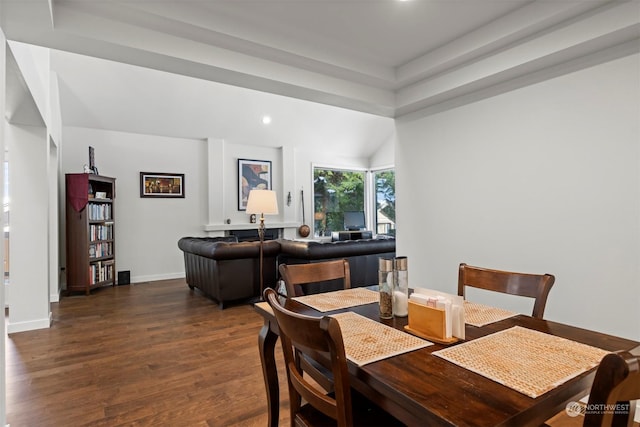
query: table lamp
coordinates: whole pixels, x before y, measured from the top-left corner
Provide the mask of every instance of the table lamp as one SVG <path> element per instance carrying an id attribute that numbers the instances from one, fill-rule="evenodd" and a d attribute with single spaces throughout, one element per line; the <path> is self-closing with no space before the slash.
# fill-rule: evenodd
<path id="1" fill-rule="evenodd" d="M 262 298 L 262 293 L 264 289 L 263 268 L 263 249 L 265 228 L 264 219 L 264 215 L 275 215 L 279 214 L 276 192 L 272 190 L 257 190 L 255 189 L 250 191 L 248 198 L 246 210 L 246 214 L 260 214 L 260 220 L 258 230 L 258 234 L 260 242 L 259 267 L 260 281 L 260 298 Z"/>

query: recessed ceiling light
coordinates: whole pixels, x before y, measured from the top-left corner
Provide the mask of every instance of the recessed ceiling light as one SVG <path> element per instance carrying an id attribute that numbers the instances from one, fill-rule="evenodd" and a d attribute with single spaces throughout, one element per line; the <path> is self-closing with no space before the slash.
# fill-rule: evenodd
<path id="1" fill-rule="evenodd" d="M 266 125 L 271 123 L 272 120 L 270 116 L 266 115 L 262 117 L 262 123 Z"/>

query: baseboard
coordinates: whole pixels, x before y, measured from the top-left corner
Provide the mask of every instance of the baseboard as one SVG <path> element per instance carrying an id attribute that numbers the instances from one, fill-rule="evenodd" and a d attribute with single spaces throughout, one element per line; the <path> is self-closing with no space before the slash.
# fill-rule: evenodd
<path id="1" fill-rule="evenodd" d="M 25 322 L 7 323 L 7 332 L 8 334 L 28 331 L 40 329 L 46 329 L 50 327 L 52 318 L 50 313 L 49 318 L 41 319 Z"/>
<path id="2" fill-rule="evenodd" d="M 131 276 L 131 283 L 133 284 L 143 282 L 148 282 L 162 280 L 167 280 L 174 279 L 185 278 L 185 272 L 180 272 L 176 273 L 162 274 L 155 275 L 151 275 Z"/>
<path id="3" fill-rule="evenodd" d="M 50 303 L 59 302 L 60 300 L 60 291 L 57 292 L 59 293 L 51 293 L 49 299 L 50 297 L 49 301 Z"/>

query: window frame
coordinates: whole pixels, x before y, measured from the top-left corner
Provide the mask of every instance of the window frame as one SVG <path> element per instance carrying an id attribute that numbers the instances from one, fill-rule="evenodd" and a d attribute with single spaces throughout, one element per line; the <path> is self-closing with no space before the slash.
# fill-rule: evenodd
<path id="1" fill-rule="evenodd" d="M 377 202 L 376 179 L 376 175 L 382 172 L 393 171 L 395 178 L 395 166 L 387 166 L 385 167 L 378 167 L 370 170 L 370 183 L 371 187 L 370 191 L 371 199 L 370 204 L 370 208 L 372 212 L 372 219 L 371 230 L 376 232 L 374 234 L 378 235 L 377 210 Z M 395 233 L 391 234 L 387 233 L 380 233 L 380 235 L 385 236 L 391 236 L 395 237 Z M 394 217 L 393 224 L 394 222 L 394 230 L 396 230 L 396 222 Z M 395 199 L 395 185 L 394 183 L 394 201 Z"/>

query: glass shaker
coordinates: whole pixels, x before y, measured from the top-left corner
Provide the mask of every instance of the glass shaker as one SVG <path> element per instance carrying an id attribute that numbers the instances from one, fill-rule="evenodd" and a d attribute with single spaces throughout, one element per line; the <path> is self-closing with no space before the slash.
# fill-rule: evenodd
<path id="1" fill-rule="evenodd" d="M 394 278 L 393 259 L 379 258 L 379 272 L 378 270 L 379 291 L 380 303 L 379 301 L 380 314 L 380 318 L 385 319 L 389 319 L 393 317 L 393 286 Z"/>
<path id="2" fill-rule="evenodd" d="M 394 272 L 395 276 L 393 298 L 393 314 L 397 317 L 404 317 L 408 315 L 408 261 L 407 257 L 404 256 L 400 257 L 396 257 L 394 261 Z"/>

